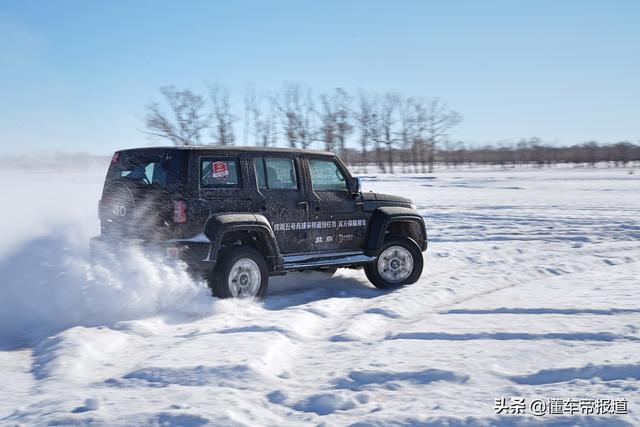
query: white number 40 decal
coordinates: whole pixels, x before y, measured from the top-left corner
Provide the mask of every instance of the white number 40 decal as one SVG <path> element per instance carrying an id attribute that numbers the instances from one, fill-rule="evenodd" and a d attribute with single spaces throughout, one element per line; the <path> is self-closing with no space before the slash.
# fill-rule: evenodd
<path id="1" fill-rule="evenodd" d="M 125 206 L 117 205 L 113 207 L 113 215 L 122 217 L 126 216 L 126 208 Z"/>

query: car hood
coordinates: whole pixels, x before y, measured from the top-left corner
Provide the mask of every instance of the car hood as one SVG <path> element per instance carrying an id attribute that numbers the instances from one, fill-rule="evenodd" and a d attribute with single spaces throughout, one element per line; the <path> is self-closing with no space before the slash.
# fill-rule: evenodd
<path id="1" fill-rule="evenodd" d="M 394 205 L 398 204 L 399 205 L 411 205 L 411 201 L 410 199 L 398 196 L 380 193 L 368 192 L 362 192 L 363 200 L 368 201 L 385 202 L 385 204 Z"/>

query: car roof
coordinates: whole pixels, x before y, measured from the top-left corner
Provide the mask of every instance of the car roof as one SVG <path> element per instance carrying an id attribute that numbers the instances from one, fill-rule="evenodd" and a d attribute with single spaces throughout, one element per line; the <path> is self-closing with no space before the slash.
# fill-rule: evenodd
<path id="1" fill-rule="evenodd" d="M 223 146 L 201 145 L 190 145 L 186 146 L 172 146 L 150 147 L 143 147 L 128 149 L 118 150 L 118 152 L 139 152 L 160 151 L 164 152 L 169 151 L 189 151 L 193 150 L 217 152 L 236 152 L 279 153 L 289 153 L 308 154 L 330 156 L 335 156 L 335 153 L 325 151 L 293 148 L 238 146 Z"/>

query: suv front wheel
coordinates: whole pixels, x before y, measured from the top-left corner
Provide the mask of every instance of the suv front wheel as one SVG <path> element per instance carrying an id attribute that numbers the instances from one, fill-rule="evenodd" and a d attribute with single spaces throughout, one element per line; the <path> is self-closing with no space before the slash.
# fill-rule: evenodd
<path id="1" fill-rule="evenodd" d="M 420 278 L 423 268 L 423 257 L 419 247 L 414 241 L 406 237 L 400 236 L 390 236 L 381 248 L 376 262 L 365 265 L 365 273 L 370 282 L 375 286 L 382 289 L 386 289 L 398 287 L 416 282 Z"/>
<path id="2" fill-rule="evenodd" d="M 255 298 L 262 299 L 266 294 L 268 286 L 268 269 L 267 264 L 264 258 L 258 251 L 251 247 L 245 246 L 234 246 L 227 249 L 222 253 L 218 264 L 212 275 L 210 285 L 214 295 L 220 298 Z"/>

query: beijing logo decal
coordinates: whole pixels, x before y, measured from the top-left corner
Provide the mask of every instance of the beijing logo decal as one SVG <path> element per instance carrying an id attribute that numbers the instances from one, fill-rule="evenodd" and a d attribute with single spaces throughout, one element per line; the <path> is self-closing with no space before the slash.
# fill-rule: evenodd
<path id="1" fill-rule="evenodd" d="M 221 161 L 217 161 L 212 164 L 212 171 L 211 175 L 217 182 L 223 183 L 228 180 L 229 175 L 229 171 L 226 163 Z"/>

